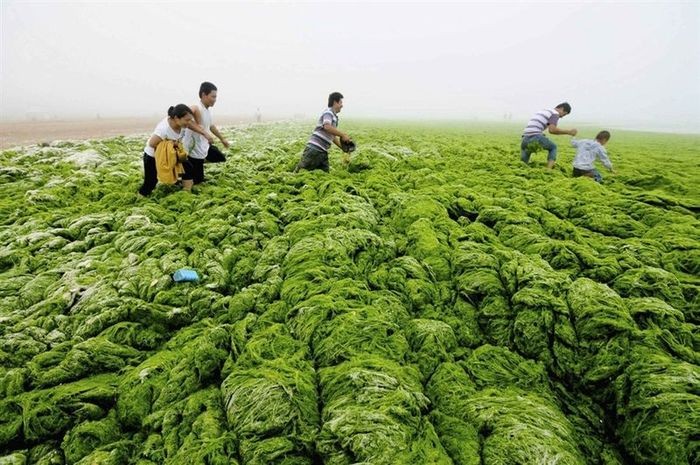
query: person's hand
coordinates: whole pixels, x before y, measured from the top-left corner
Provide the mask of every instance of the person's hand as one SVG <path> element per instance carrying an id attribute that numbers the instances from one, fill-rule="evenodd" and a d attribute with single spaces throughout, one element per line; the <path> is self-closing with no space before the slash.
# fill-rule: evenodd
<path id="1" fill-rule="evenodd" d="M 576 136 L 578 131 L 574 128 L 569 131 L 569 134 L 572 136 Z"/>
<path id="2" fill-rule="evenodd" d="M 223 139 L 221 140 L 222 144 L 225 148 L 229 148 L 230 146 L 229 142 L 227 140 Z"/>
<path id="3" fill-rule="evenodd" d="M 341 137 L 340 135 L 341 141 L 346 142 L 350 142 L 351 140 L 351 139 L 347 134 L 343 134 Z"/>

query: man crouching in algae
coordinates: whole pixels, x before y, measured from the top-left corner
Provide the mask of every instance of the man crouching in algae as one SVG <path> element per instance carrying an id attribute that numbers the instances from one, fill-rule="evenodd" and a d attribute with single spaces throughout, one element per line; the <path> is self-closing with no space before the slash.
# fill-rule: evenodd
<path id="1" fill-rule="evenodd" d="M 301 169 L 306 169 L 310 170 L 319 169 L 329 172 L 328 152 L 332 143 L 345 151 L 343 143 L 347 144 L 352 142 L 349 135 L 337 129 L 339 121 L 338 114 L 341 110 L 343 106 L 343 95 L 338 92 L 332 92 L 328 98 L 328 107 L 322 113 L 314 130 L 294 171 L 297 172 Z"/>

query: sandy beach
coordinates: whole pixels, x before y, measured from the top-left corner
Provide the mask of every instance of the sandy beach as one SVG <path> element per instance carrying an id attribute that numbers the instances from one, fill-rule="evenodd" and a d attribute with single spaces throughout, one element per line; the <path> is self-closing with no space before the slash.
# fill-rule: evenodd
<path id="1" fill-rule="evenodd" d="M 0 151 L 17 146 L 45 143 L 49 143 L 56 140 L 69 140 L 100 139 L 118 136 L 124 136 L 149 133 L 158 124 L 159 118 L 100 118 L 102 119 L 27 121 L 12 122 L 0 121 Z M 217 115 L 215 123 L 220 127 L 245 122 L 253 120 L 240 117 L 227 117 Z"/>

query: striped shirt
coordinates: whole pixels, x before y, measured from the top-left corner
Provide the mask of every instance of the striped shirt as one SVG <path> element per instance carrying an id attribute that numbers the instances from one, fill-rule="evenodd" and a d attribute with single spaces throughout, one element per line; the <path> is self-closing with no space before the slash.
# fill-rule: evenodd
<path id="1" fill-rule="evenodd" d="M 312 145 L 319 148 L 324 152 L 328 152 L 335 136 L 329 133 L 323 128 L 324 124 L 329 123 L 335 128 L 337 128 L 339 120 L 337 115 L 332 110 L 330 107 L 323 111 L 318 121 L 317 125 L 310 138 L 307 145 Z"/>
<path id="2" fill-rule="evenodd" d="M 538 112 L 531 118 L 523 132 L 523 136 L 530 136 L 542 134 L 550 124 L 557 125 L 559 118 L 558 112 L 555 110 L 543 110 Z"/>
<path id="3" fill-rule="evenodd" d="M 594 169 L 594 161 L 598 157 L 607 169 L 612 170 L 612 164 L 605 149 L 598 141 L 586 139 L 581 140 L 571 139 L 571 145 L 578 149 L 573 162 L 573 167 L 580 170 L 589 171 Z"/>

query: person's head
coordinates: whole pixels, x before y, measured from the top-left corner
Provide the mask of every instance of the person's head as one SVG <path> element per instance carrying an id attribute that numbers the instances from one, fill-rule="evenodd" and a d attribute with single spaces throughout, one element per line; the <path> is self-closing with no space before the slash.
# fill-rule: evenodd
<path id="1" fill-rule="evenodd" d="M 178 104 L 178 105 L 169 107 L 168 112 L 168 117 L 173 121 L 175 125 L 181 129 L 187 127 L 190 122 L 194 119 L 193 113 L 190 107 L 184 104 Z"/>
<path id="2" fill-rule="evenodd" d="M 344 97 L 340 92 L 334 92 L 329 95 L 328 100 L 328 107 L 333 109 L 334 113 L 338 113 L 342 109 L 343 105 L 342 101 Z"/>
<path id="3" fill-rule="evenodd" d="M 602 145 L 604 145 L 610 140 L 611 136 L 610 132 L 606 130 L 604 130 L 599 132 L 596 136 L 596 141 L 597 141 Z"/>
<path id="4" fill-rule="evenodd" d="M 555 109 L 558 113 L 560 118 L 565 116 L 571 113 L 571 107 L 569 103 L 567 102 L 563 102 L 556 106 Z"/>
<path id="5" fill-rule="evenodd" d="M 204 81 L 200 86 L 199 92 L 199 96 L 201 101 L 207 108 L 212 106 L 215 104 L 217 97 L 217 87 L 213 83 Z"/>

